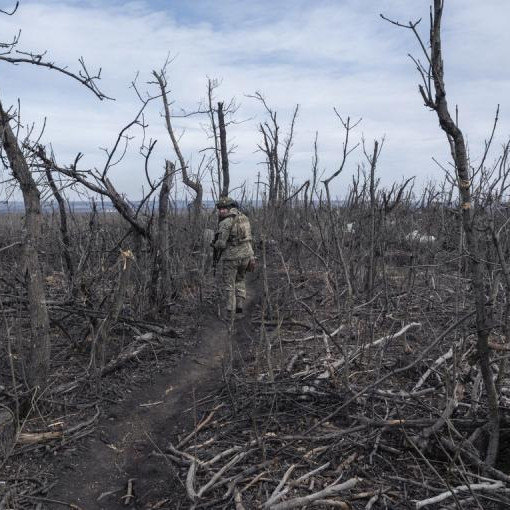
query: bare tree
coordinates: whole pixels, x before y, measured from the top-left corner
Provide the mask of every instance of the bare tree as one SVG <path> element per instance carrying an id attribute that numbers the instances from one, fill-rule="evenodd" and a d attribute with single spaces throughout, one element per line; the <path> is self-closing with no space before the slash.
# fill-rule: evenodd
<path id="1" fill-rule="evenodd" d="M 422 78 L 419 90 L 426 106 L 436 113 L 441 127 L 447 137 L 455 167 L 456 178 L 461 204 L 462 224 L 465 235 L 467 251 L 476 308 L 477 347 L 478 361 L 488 399 L 490 440 L 487 448 L 486 463 L 491 465 L 495 463 L 498 451 L 499 437 L 499 416 L 498 397 L 492 374 L 488 341 L 490 332 L 492 328 L 489 307 L 485 296 L 484 283 L 484 271 L 480 245 L 481 241 L 480 233 L 477 229 L 473 200 L 472 176 L 470 171 L 466 146 L 463 134 L 457 123 L 452 117 L 449 109 L 444 78 L 444 67 L 442 51 L 441 26 L 444 4 L 444 0 L 434 0 L 430 16 L 430 51 L 427 50 L 417 29 L 420 21 L 403 24 L 380 15 L 385 19 L 398 26 L 410 29 L 418 40 L 426 59 L 426 66 L 417 59 L 413 59 Z"/>
<path id="2" fill-rule="evenodd" d="M 197 219 L 201 210 L 203 198 L 203 187 L 198 175 L 194 178 L 188 173 L 188 165 L 182 153 L 172 125 L 170 109 L 168 98 L 166 72 L 164 67 L 159 72 L 153 71 L 153 75 L 156 79 L 161 92 L 161 97 L 163 102 L 164 114 L 167 130 L 171 140 L 173 148 L 177 156 L 182 174 L 184 184 L 191 189 L 195 194 L 194 203 L 194 215 Z"/>
<path id="3" fill-rule="evenodd" d="M 67 217 L 67 213 L 65 201 L 61 193 L 56 184 L 52 174 L 52 169 L 50 165 L 46 165 L 45 171 L 47 180 L 54 197 L 57 202 L 59 212 L 60 224 L 60 232 L 63 251 L 63 255 L 68 282 L 69 291 L 73 292 L 74 288 L 75 269 L 71 254 L 71 242 L 69 234 Z"/>
<path id="4" fill-rule="evenodd" d="M 342 153 L 342 158 L 339 166 L 337 170 L 327 178 L 323 180 L 324 188 L 325 186 L 328 204 L 331 204 L 331 200 L 329 184 L 335 178 L 342 172 L 345 166 L 348 156 L 358 147 L 359 143 L 354 145 L 353 148 L 349 146 L 350 141 L 350 137 L 351 131 L 361 122 L 361 118 L 352 125 L 350 117 L 345 120 L 339 114 L 335 108 L 335 112 L 341 123 L 344 129 L 345 134 L 344 139 Z"/>
<path id="5" fill-rule="evenodd" d="M 239 110 L 235 98 L 231 98 L 228 104 L 223 101 L 217 101 L 215 95 L 215 91 L 221 84 L 220 80 L 208 78 L 207 91 L 207 100 L 202 101 L 204 108 L 201 107 L 196 113 L 206 113 L 209 119 L 209 125 L 204 127 L 209 139 L 213 141 L 213 146 L 203 150 L 212 150 L 213 154 L 209 159 L 208 164 L 211 171 L 211 175 L 213 183 L 212 193 L 213 197 L 225 196 L 229 194 L 230 182 L 230 173 L 229 156 L 235 149 L 235 145 L 228 146 L 227 133 L 227 126 L 237 123 L 232 116 Z"/>
<path id="6" fill-rule="evenodd" d="M 218 102 L 218 119 L 220 139 L 221 159 L 221 164 L 223 180 L 223 183 L 221 195 L 226 196 L 229 194 L 230 179 L 228 155 L 226 133 L 224 111 L 224 106 L 222 102 Z"/>
<path id="7" fill-rule="evenodd" d="M 263 143 L 258 145 L 259 150 L 265 154 L 268 171 L 268 203 L 272 206 L 285 202 L 289 196 L 290 192 L 290 186 L 288 169 L 288 165 L 290 157 L 290 152 L 293 142 L 295 122 L 299 111 L 299 105 L 296 106 L 293 112 L 288 134 L 282 143 L 280 136 L 280 128 L 277 117 L 277 112 L 270 107 L 263 96 L 260 92 L 256 92 L 252 97 L 261 102 L 265 110 L 269 116 L 269 121 L 259 124 L 259 130 L 263 138 Z M 281 157 L 280 149 L 284 149 Z"/>
<path id="8" fill-rule="evenodd" d="M 223 185 L 222 181 L 223 181 L 220 151 L 220 142 L 217 123 L 216 120 L 216 112 L 213 105 L 214 97 L 214 91 L 219 85 L 219 80 L 208 78 L 208 87 L 207 101 L 208 107 L 207 111 L 210 122 L 210 133 L 213 140 L 214 146 L 213 148 L 216 171 L 216 175 L 212 177 L 213 183 L 216 179 L 217 191 L 215 189 L 215 193 L 219 197 L 222 193 Z"/>
<path id="9" fill-rule="evenodd" d="M 101 77 L 101 68 L 95 73 L 91 73 L 82 57 L 78 59 L 80 66 L 79 70 L 76 72 L 70 70 L 65 66 L 58 65 L 54 61 L 47 59 L 46 52 L 38 52 L 31 50 L 27 51 L 18 49 L 20 41 L 20 31 L 11 42 L 0 41 L 0 60 L 12 64 L 30 64 L 59 72 L 79 82 L 95 94 L 100 100 L 107 99 L 112 99 L 103 93 L 97 84 Z M 0 14 L 13 15 L 17 10 L 20 2 L 16 2 L 14 8 L 9 12 L 0 9 Z"/>
<path id="10" fill-rule="evenodd" d="M 40 194 L 36 183 L 10 124 L 12 118 L 4 109 L 0 101 L 0 138 L 3 149 L 7 156 L 12 173 L 21 188 L 25 209 L 25 225 L 22 242 L 23 248 L 23 272 L 29 301 L 31 335 L 24 341 L 22 346 L 23 358 L 26 365 L 25 373 L 28 385 L 33 388 L 44 384 L 49 369 L 50 351 L 49 319 L 46 307 L 42 273 L 39 261 L 38 253 L 41 225 L 41 209 Z"/>
<path id="11" fill-rule="evenodd" d="M 165 172 L 159 195 L 158 220 L 158 229 L 155 250 L 155 259 L 152 274 L 150 299 L 153 307 L 160 307 L 166 300 L 168 296 L 170 288 L 169 282 L 170 278 L 169 255 L 169 218 L 168 213 L 169 197 L 175 172 L 175 165 L 171 162 L 167 160 L 165 166 Z"/>
<path id="12" fill-rule="evenodd" d="M 369 216 L 370 229 L 369 236 L 370 240 L 369 257 L 367 272 L 367 288 L 368 298 L 371 299 L 373 291 L 376 271 L 375 256 L 376 234 L 376 209 L 377 205 L 376 200 L 376 186 L 377 186 L 375 174 L 378 159 L 382 148 L 383 142 L 381 142 L 381 147 L 379 147 L 379 143 L 376 139 L 374 142 L 373 154 L 370 156 L 366 151 L 364 146 L 364 153 L 370 165 L 370 212 Z"/>
<path id="13" fill-rule="evenodd" d="M 44 384 L 49 367 L 50 353 L 49 319 L 46 306 L 43 282 L 38 253 L 41 219 L 41 209 L 40 194 L 38 188 L 11 124 L 15 119 L 15 115 L 3 106 L 0 101 L 0 145 L 5 152 L 13 176 L 18 183 L 22 192 L 25 208 L 25 224 L 23 242 L 23 258 L 24 274 L 29 302 L 31 334 L 23 346 L 27 382 L 30 387 L 36 387 Z M 96 74 L 90 74 L 83 59 L 79 58 L 80 70 L 76 73 L 45 59 L 45 53 L 18 51 L 19 33 L 10 43 L 0 42 L 0 61 L 12 64 L 30 64 L 57 71 L 77 81 L 93 92 L 100 99 L 108 98 L 97 86 L 101 71 Z M 17 10 L 17 2 L 12 12 L 0 11 L 0 13 L 11 15 Z"/>

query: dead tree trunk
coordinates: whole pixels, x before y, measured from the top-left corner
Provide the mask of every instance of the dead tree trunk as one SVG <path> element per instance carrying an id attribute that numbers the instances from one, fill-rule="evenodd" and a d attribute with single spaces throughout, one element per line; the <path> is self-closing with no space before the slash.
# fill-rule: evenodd
<path id="1" fill-rule="evenodd" d="M 272 207 L 278 203 L 279 199 L 278 193 L 279 191 L 278 157 L 277 148 L 274 141 L 278 141 L 278 126 L 275 127 L 274 134 L 267 125 L 267 122 L 266 125 L 260 124 L 260 132 L 262 133 L 264 141 L 264 147 L 260 146 L 261 150 L 265 153 L 268 170 L 268 205 Z"/>
<path id="2" fill-rule="evenodd" d="M 372 298 L 374 289 L 377 272 L 378 258 L 376 255 L 376 246 L 378 239 L 377 231 L 378 233 L 377 222 L 381 222 L 382 210 L 378 207 L 377 192 L 379 181 L 375 176 L 377 164 L 384 142 L 384 137 L 380 143 L 375 139 L 374 146 L 372 155 L 368 154 L 363 143 L 363 151 L 370 166 L 369 187 L 370 208 L 369 213 L 369 257 L 368 262 L 366 287 L 368 300 Z M 405 182 L 398 192 L 401 194 L 405 188 L 406 184 Z M 392 192 L 389 193 L 391 198 Z M 395 202 L 398 203 L 398 198 Z"/>
<path id="3" fill-rule="evenodd" d="M 23 234 L 23 271 L 28 297 L 30 320 L 30 334 L 24 341 L 22 347 L 27 384 L 32 388 L 43 385 L 46 380 L 49 367 L 50 355 L 49 319 L 45 299 L 43 278 L 38 255 L 38 244 L 41 227 L 41 214 L 40 193 L 30 171 L 29 167 L 10 125 L 10 118 L 0 102 L 0 139 L 4 150 L 9 162 L 13 176 L 19 184 L 22 192 L 25 209 L 25 222 Z"/>
<path id="4" fill-rule="evenodd" d="M 461 200 L 462 222 L 469 254 L 469 263 L 475 298 L 476 309 L 477 349 L 480 368 L 488 400 L 490 427 L 490 439 L 487 451 L 486 462 L 490 465 L 494 464 L 497 456 L 499 440 L 499 411 L 497 394 L 491 371 L 488 341 L 491 328 L 486 305 L 483 277 L 483 269 L 480 251 L 480 236 L 474 225 L 474 213 L 472 205 L 472 191 L 466 147 L 463 134 L 450 115 L 446 98 L 441 40 L 441 21 L 443 9 L 443 0 L 435 0 L 430 38 L 431 48 L 431 69 L 435 92 L 435 99 L 421 87 L 422 96 L 427 99 L 428 105 L 436 111 L 440 125 L 447 135 L 451 147 L 458 179 L 458 187 Z"/>
<path id="5" fill-rule="evenodd" d="M 165 76 L 163 71 L 159 72 L 153 71 L 153 74 L 157 81 L 160 88 L 164 108 L 166 125 L 175 152 L 180 163 L 183 181 L 184 184 L 195 192 L 194 207 L 194 216 L 196 220 L 199 216 L 202 205 L 203 195 L 203 187 L 198 177 L 195 181 L 188 175 L 188 168 L 181 151 L 176 137 L 172 127 L 170 111 L 168 100 L 166 87 L 167 85 Z"/>
<path id="6" fill-rule="evenodd" d="M 218 118 L 220 139 L 221 155 L 221 165 L 222 169 L 223 183 L 221 195 L 228 196 L 230 183 L 229 170 L 228 154 L 226 137 L 225 120 L 224 118 L 223 103 L 219 101 L 218 106 Z"/>
<path id="7" fill-rule="evenodd" d="M 369 238 L 370 242 L 369 253 L 369 258 L 367 280 L 367 285 L 368 299 L 372 299 L 376 271 L 375 270 L 375 243 L 376 231 L 375 227 L 376 217 L 376 192 L 375 171 L 377 163 L 378 153 L 378 141 L 375 141 L 373 154 L 371 159 L 369 159 L 370 165 L 370 231 Z"/>
<path id="8" fill-rule="evenodd" d="M 106 316 L 100 323 L 97 329 L 94 333 L 89 364 L 89 368 L 95 376 L 97 392 L 101 390 L 101 377 L 105 364 L 106 347 L 109 339 L 111 326 L 117 322 L 125 300 L 130 280 L 130 273 L 134 257 L 131 250 L 122 251 L 118 262 L 119 266 L 119 280 L 118 285 L 114 292 L 110 308 Z"/>
<path id="9" fill-rule="evenodd" d="M 268 171 L 268 205 L 272 207 L 281 205 L 289 196 L 290 188 L 288 170 L 288 164 L 290 156 L 290 151 L 293 143 L 294 129 L 299 107 L 297 104 L 292 117 L 288 135 L 282 144 L 280 137 L 280 128 L 277 119 L 277 112 L 272 110 L 268 105 L 264 98 L 260 93 L 256 93 L 253 97 L 262 103 L 268 115 L 270 120 L 259 125 L 259 130 L 263 138 L 263 144 L 258 145 L 259 150 L 265 154 Z M 283 158 L 280 158 L 280 145 L 283 145 Z"/>
<path id="10" fill-rule="evenodd" d="M 343 118 L 334 110 L 341 122 L 345 132 L 343 146 L 342 155 L 342 159 L 339 168 L 331 176 L 326 179 L 322 181 L 324 185 L 326 192 L 327 202 L 328 206 L 331 206 L 331 198 L 329 185 L 331 181 L 339 175 L 343 170 L 349 154 L 357 148 L 359 144 L 357 144 L 351 148 L 349 146 L 350 139 L 349 139 L 351 131 L 358 125 L 361 120 L 359 120 L 353 125 L 349 116 L 345 122 Z"/>
<path id="11" fill-rule="evenodd" d="M 465 142 L 463 134 L 450 114 L 446 97 L 441 36 L 441 24 L 444 0 L 435 0 L 431 14 L 430 39 L 430 55 L 416 29 L 418 22 L 405 25 L 389 20 L 395 24 L 412 30 L 425 53 L 429 68 L 424 68 L 419 60 L 414 60 L 423 79 L 423 84 L 418 87 L 426 106 L 436 112 L 441 128 L 446 134 L 454 161 L 461 204 L 462 223 L 468 254 L 468 261 L 474 295 L 476 312 L 477 346 L 478 361 L 488 401 L 489 425 L 490 437 L 486 455 L 486 463 L 493 466 L 497 457 L 499 441 L 499 411 L 497 393 L 492 374 L 488 341 L 491 328 L 490 311 L 485 297 L 484 286 L 484 272 L 480 244 L 480 233 L 476 228 L 474 210 L 472 200 L 472 185 Z"/>
<path id="12" fill-rule="evenodd" d="M 221 161 L 218 129 L 215 118 L 216 112 L 213 106 L 213 91 L 218 85 L 217 81 L 209 78 L 208 81 L 208 113 L 211 125 L 212 138 L 214 143 L 214 158 L 216 165 L 216 175 L 217 181 L 215 187 L 217 183 L 217 196 L 221 196 L 223 187 L 222 180 Z M 213 183 L 214 181 L 214 173 L 213 175 Z"/>
<path id="13" fill-rule="evenodd" d="M 168 214 L 169 206 L 169 196 L 173 177 L 175 170 L 175 165 L 168 161 L 166 163 L 165 174 L 159 197 L 158 233 L 158 247 L 161 257 L 161 278 L 162 300 L 168 296 L 170 280 L 169 239 L 169 218 Z"/>
<path id="14" fill-rule="evenodd" d="M 67 214 L 65 202 L 61 194 L 56 185 L 52 175 L 50 166 L 46 166 L 45 170 L 47 181 L 57 202 L 59 210 L 60 228 L 61 238 L 63 250 L 62 256 L 63 254 L 69 290 L 71 294 L 74 290 L 74 282 L 75 270 L 71 255 L 71 245 L 67 222 Z"/>
<path id="15" fill-rule="evenodd" d="M 155 242 L 154 251 L 155 254 L 151 280 L 151 288 L 150 299 L 153 306 L 159 309 L 169 294 L 170 286 L 169 245 L 169 219 L 168 214 L 169 196 L 171 188 L 171 183 L 175 170 L 175 165 L 167 159 L 166 164 L 164 177 L 162 181 L 159 197 L 158 222 L 158 230 Z"/>

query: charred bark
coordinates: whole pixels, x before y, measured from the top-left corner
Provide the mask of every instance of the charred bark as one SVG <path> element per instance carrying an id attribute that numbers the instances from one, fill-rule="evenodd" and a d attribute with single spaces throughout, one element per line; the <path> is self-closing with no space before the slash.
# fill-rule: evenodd
<path id="1" fill-rule="evenodd" d="M 188 166 L 183 156 L 173 129 L 166 87 L 167 83 L 163 71 L 159 72 L 153 71 L 153 74 L 157 81 L 160 88 L 164 109 L 164 113 L 167 130 L 169 135 L 175 152 L 179 161 L 180 167 L 182 173 L 183 183 L 192 190 L 194 191 L 195 195 L 193 206 L 195 219 L 197 218 L 201 210 L 203 198 L 203 187 L 198 177 L 194 181 L 189 175 L 188 170 Z"/>
<path id="2" fill-rule="evenodd" d="M 222 190 L 221 195 L 228 196 L 229 189 L 230 185 L 229 166 L 227 145 L 226 134 L 225 121 L 223 107 L 223 103 L 219 101 L 218 106 L 218 118 L 220 139 L 221 157 L 221 162 L 223 181 Z"/>
<path id="3" fill-rule="evenodd" d="M 481 373 L 488 400 L 489 428 L 490 437 L 486 454 L 486 463 L 490 466 L 494 464 L 497 457 L 499 441 L 499 407 L 497 393 L 490 365 L 490 353 L 488 341 L 491 328 L 491 310 L 485 297 L 484 282 L 484 271 L 482 258 L 480 233 L 475 224 L 472 184 L 465 140 L 462 132 L 450 114 L 445 89 L 441 34 L 441 24 L 444 4 L 444 0 L 434 0 L 431 16 L 430 33 L 430 52 L 428 52 L 416 28 L 419 22 L 411 22 L 405 25 L 394 21 L 387 20 L 398 26 L 411 29 L 417 38 L 430 66 L 426 70 L 419 60 L 413 59 L 422 78 L 423 84 L 418 87 L 426 107 L 436 112 L 440 126 L 447 136 L 455 167 L 457 186 L 459 192 L 462 223 L 468 255 L 468 262 L 475 302 L 477 338 L 476 349 Z"/>
<path id="4" fill-rule="evenodd" d="M 462 222 L 469 254 L 469 264 L 475 300 L 476 312 L 477 344 L 478 359 L 488 399 L 488 403 L 490 426 L 490 439 L 487 451 L 486 463 L 490 465 L 494 464 L 497 456 L 499 440 L 499 411 L 497 394 L 490 365 L 490 351 L 488 345 L 488 340 L 491 329 L 485 296 L 479 234 L 474 225 L 474 214 L 472 202 L 472 188 L 466 147 L 462 131 L 458 127 L 450 115 L 447 102 L 445 89 L 441 39 L 441 22 L 443 10 L 443 0 L 434 0 L 434 11 L 430 35 L 431 53 L 431 70 L 435 93 L 435 101 L 429 101 L 428 106 L 435 110 L 441 127 L 449 139 L 458 179 L 458 187 L 461 200 Z"/>
<path id="5" fill-rule="evenodd" d="M 46 306 L 42 272 L 39 261 L 38 250 L 41 225 L 41 211 L 40 194 L 25 158 L 19 146 L 15 135 L 10 124 L 11 119 L 0 102 L 0 139 L 14 177 L 20 186 L 22 192 L 25 210 L 25 220 L 22 241 L 23 271 L 28 297 L 30 320 L 30 335 L 23 341 L 22 348 L 25 365 L 26 383 L 32 388 L 44 385 L 46 381 L 50 362 L 50 343 L 48 310 Z"/>
<path id="6" fill-rule="evenodd" d="M 165 174 L 162 183 L 159 196 L 158 225 L 158 231 L 156 239 L 154 263 L 151 279 L 151 290 L 150 299 L 153 306 L 159 309 L 169 295 L 170 285 L 169 246 L 169 221 L 168 212 L 169 196 L 171 188 L 171 183 L 175 170 L 175 166 L 171 161 L 166 161 Z"/>
<path id="7" fill-rule="evenodd" d="M 73 292 L 74 284 L 75 270 L 71 255 L 71 243 L 68 230 L 66 204 L 60 192 L 57 187 L 52 175 L 50 167 L 46 166 L 45 171 L 48 183 L 57 202 L 59 211 L 60 227 L 60 232 L 63 250 L 62 256 L 63 256 L 68 282 L 69 291 Z"/>

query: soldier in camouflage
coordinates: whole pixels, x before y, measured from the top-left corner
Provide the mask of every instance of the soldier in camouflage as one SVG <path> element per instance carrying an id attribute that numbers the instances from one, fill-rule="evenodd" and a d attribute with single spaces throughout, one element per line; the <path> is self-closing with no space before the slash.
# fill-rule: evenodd
<path id="1" fill-rule="evenodd" d="M 251 226 L 248 217 L 239 210 L 235 201 L 228 197 L 221 197 L 216 205 L 219 217 L 218 229 L 213 247 L 220 252 L 223 263 L 222 277 L 226 303 L 227 316 L 231 318 L 235 315 L 242 315 L 246 292 L 245 277 L 248 266 L 254 254 L 252 244 Z"/>

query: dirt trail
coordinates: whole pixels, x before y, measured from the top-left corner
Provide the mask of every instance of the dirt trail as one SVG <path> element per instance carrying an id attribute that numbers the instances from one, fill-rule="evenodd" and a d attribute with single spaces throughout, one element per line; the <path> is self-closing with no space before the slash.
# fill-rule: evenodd
<path id="1" fill-rule="evenodd" d="M 83 510 L 147 509 L 154 508 L 168 509 L 187 507 L 183 494 L 183 487 L 173 473 L 173 467 L 165 458 L 154 453 L 163 448 L 179 434 L 193 430 L 195 425 L 194 404 L 218 388 L 221 383 L 225 362 L 229 358 L 228 329 L 224 322 L 211 315 L 205 318 L 197 345 L 172 371 L 156 375 L 153 383 L 133 392 L 129 398 L 111 407 L 104 412 L 92 437 L 85 441 L 74 451 L 64 452 L 57 483 L 48 496 L 48 508 L 64 508 L 59 502 L 68 507 Z M 252 298 L 248 303 L 244 318 L 237 320 L 232 336 L 232 345 L 237 354 L 249 351 L 245 347 L 249 344 L 251 335 L 251 324 L 249 319 L 253 302 Z M 129 480 L 133 480 L 135 498 L 125 501 Z"/>

